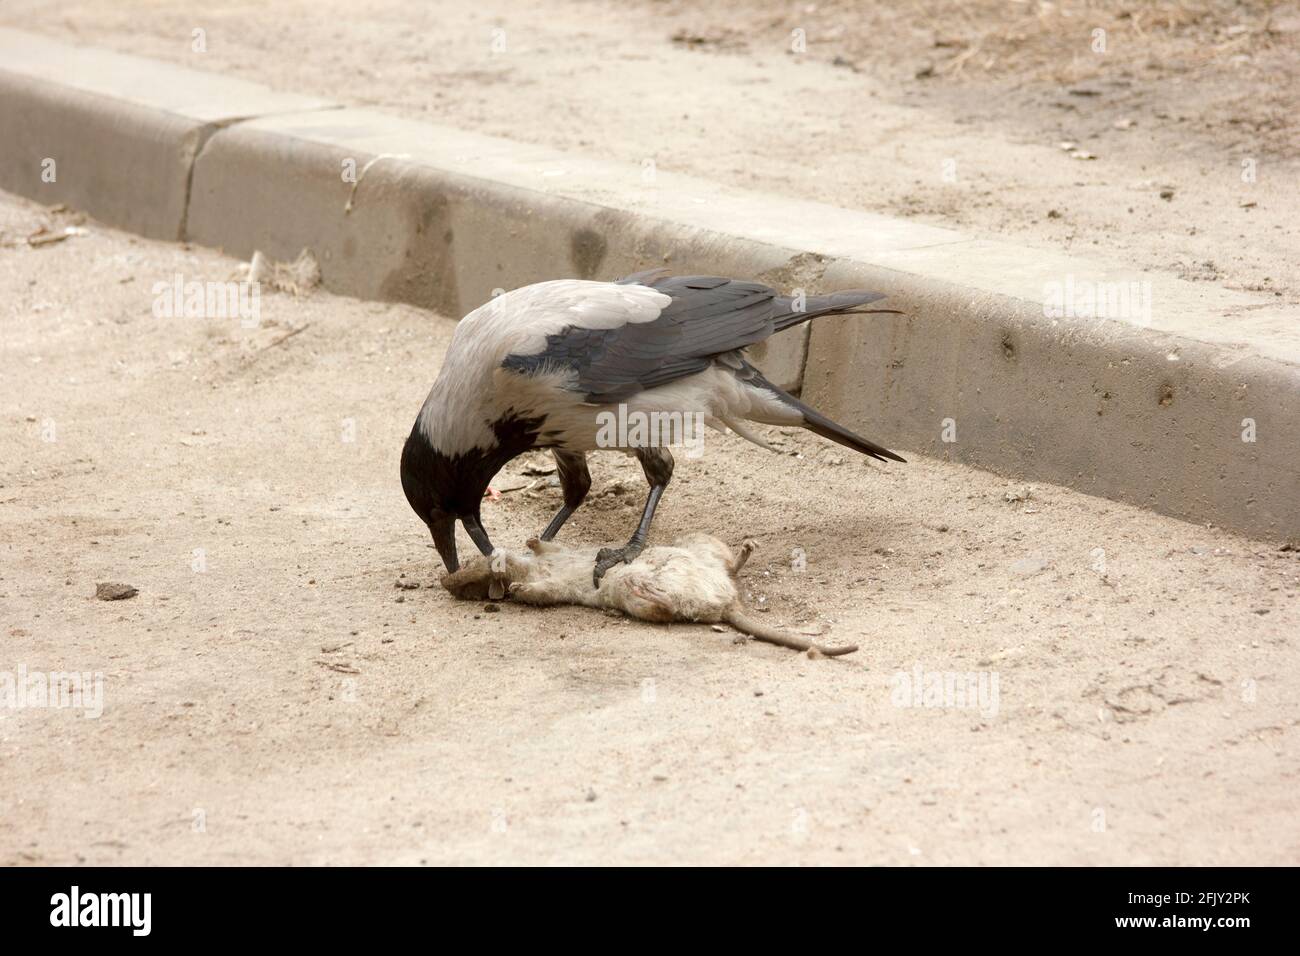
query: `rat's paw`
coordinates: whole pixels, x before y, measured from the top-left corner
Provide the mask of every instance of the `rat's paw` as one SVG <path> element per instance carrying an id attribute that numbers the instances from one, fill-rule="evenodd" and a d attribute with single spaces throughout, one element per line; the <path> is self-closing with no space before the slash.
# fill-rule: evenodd
<path id="1" fill-rule="evenodd" d="M 553 597 L 545 587 L 533 582 L 517 582 L 510 585 L 509 592 L 511 599 L 526 603 L 544 605 L 554 603 Z"/>

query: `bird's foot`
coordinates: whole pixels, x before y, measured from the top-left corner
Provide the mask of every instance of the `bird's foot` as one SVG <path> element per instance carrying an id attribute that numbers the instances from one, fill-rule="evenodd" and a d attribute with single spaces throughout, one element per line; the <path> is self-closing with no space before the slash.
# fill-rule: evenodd
<path id="1" fill-rule="evenodd" d="M 626 546 L 619 548 L 603 548 L 597 553 L 595 565 L 593 571 L 593 584 L 598 588 L 601 579 L 607 571 L 621 563 L 629 563 L 637 558 L 644 548 L 644 544 L 629 542 Z"/>

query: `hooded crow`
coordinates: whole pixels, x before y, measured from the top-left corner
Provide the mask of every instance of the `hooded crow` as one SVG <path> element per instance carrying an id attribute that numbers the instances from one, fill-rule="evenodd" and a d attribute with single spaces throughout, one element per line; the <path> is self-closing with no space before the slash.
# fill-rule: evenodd
<path id="1" fill-rule="evenodd" d="M 607 426 L 611 416 L 654 418 L 674 414 L 732 430 L 762 446 L 742 421 L 800 427 L 878 460 L 905 461 L 900 456 L 845 429 L 766 380 L 746 359 L 743 349 L 817 316 L 851 312 L 885 296 L 858 290 L 792 300 L 759 283 L 709 276 L 669 277 L 661 270 L 636 274 L 615 282 L 559 280 L 538 283 L 499 295 L 464 318 L 458 325 L 441 369 L 405 443 L 401 459 L 401 481 L 410 506 L 427 525 L 448 572 L 458 570 L 454 523 L 459 518 L 476 547 L 487 556 L 494 550 L 480 520 L 480 503 L 492 477 L 513 457 L 533 449 L 550 449 L 555 459 L 564 502 L 540 537 L 550 541 L 583 501 L 591 485 L 585 454 L 604 448 L 636 456 L 651 488 L 638 526 L 625 547 L 601 549 L 592 572 L 594 582 L 616 564 L 633 560 L 644 548 L 655 510 L 673 471 L 674 459 L 666 447 L 655 441 L 609 446 Z"/>

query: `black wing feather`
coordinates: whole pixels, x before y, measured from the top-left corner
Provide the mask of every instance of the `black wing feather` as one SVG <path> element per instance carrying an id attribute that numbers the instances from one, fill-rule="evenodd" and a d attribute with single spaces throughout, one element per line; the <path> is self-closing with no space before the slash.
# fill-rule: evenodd
<path id="1" fill-rule="evenodd" d="M 547 337 L 547 345 L 538 355 L 508 356 L 502 365 L 515 371 L 533 373 L 545 368 L 560 368 L 576 372 L 576 387 L 587 401 L 604 404 L 619 401 L 639 391 L 669 383 L 707 369 L 718 355 L 745 348 L 769 337 L 777 331 L 822 314 L 845 311 L 882 297 L 875 293 L 838 293 L 833 296 L 807 298 L 805 311 L 792 313 L 792 300 L 759 283 L 711 276 L 668 276 L 659 270 L 639 273 L 619 281 L 623 284 L 642 283 L 670 296 L 672 300 L 655 320 L 606 330 L 570 327 Z"/>

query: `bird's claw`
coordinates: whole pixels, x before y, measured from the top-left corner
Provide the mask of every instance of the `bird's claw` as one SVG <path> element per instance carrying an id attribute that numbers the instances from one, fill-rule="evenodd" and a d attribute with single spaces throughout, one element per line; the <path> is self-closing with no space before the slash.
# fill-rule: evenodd
<path id="1" fill-rule="evenodd" d="M 622 548 L 602 548 L 597 554 L 593 572 L 593 585 L 599 587 L 600 581 L 606 572 L 620 563 L 628 563 L 635 559 L 643 550 L 643 546 L 630 543 Z"/>

